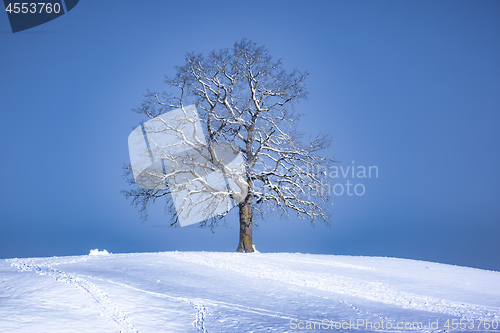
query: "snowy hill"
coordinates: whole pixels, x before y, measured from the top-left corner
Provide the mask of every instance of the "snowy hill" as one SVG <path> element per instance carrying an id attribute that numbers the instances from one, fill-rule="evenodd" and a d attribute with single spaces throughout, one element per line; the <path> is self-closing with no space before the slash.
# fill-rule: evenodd
<path id="1" fill-rule="evenodd" d="M 305 331 L 328 332 L 444 332 L 477 331 L 500 332 L 500 272 L 496 272 L 427 262 L 390 258 L 295 254 L 252 254 L 197 252 L 177 252 L 130 254 L 110 254 L 93 250 L 90 255 L 84 256 L 0 260 L 0 332 L 300 332 Z"/>

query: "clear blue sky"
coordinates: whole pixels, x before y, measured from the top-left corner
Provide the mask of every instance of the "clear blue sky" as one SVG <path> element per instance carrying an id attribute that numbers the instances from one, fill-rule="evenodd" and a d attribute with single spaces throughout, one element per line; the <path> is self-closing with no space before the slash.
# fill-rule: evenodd
<path id="1" fill-rule="evenodd" d="M 1 131 L 0 258 L 87 254 L 92 247 L 117 252 L 180 250 L 235 251 L 238 239 L 238 223 L 236 218 L 214 232 L 194 227 L 166 228 L 170 221 L 159 205 L 146 223 L 141 223 L 137 212 L 119 192 L 127 186 L 122 178 L 122 165 L 128 161 L 127 136 L 142 118 L 129 110 L 139 105 L 147 88 L 160 91 L 164 74 L 172 74 L 174 65 L 181 65 L 187 51 L 206 52 L 216 48 L 229 47 L 244 36 L 265 45 L 290 68 L 308 70 L 309 99 L 300 103 L 298 110 L 305 114 L 300 127 L 304 133 L 331 133 L 334 143 L 329 152 L 343 163 L 339 165 L 377 165 L 380 178 L 364 181 L 366 195 L 334 197 L 332 227 L 298 222 L 291 224 L 270 215 L 253 234 L 257 249 L 264 252 L 298 252 L 403 257 L 500 270 L 500 130 L 500 1 L 256 1 L 248 2 L 98 1 L 82 0 L 71 12 L 49 23 L 12 35 L 6 13 L 0 13 L 0 93 Z"/>

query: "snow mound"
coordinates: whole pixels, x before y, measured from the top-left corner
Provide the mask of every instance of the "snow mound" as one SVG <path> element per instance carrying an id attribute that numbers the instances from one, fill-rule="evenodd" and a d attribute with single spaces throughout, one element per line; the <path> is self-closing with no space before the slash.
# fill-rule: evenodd
<path id="1" fill-rule="evenodd" d="M 79 333 L 110 332 L 136 333 L 141 332 L 195 333 L 234 332 L 311 332 L 388 333 L 499 332 L 500 316 L 500 272 L 489 271 L 422 261 L 391 258 L 281 253 L 255 253 L 251 254 L 211 252 L 179 252 L 111 254 L 105 250 L 93 249 L 89 255 L 64 257 L 0 259 L 0 332 L 74 332 L 77 326 Z M 451 329 L 456 322 L 467 323 L 466 329 Z"/>
<path id="2" fill-rule="evenodd" d="M 91 256 L 95 256 L 110 255 L 110 253 L 106 250 L 105 249 L 101 251 L 100 251 L 97 249 L 91 249 L 89 255 Z"/>

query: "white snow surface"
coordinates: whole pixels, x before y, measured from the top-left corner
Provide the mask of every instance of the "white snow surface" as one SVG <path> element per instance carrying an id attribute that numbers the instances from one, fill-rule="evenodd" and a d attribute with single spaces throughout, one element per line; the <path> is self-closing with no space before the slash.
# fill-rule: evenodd
<path id="1" fill-rule="evenodd" d="M 81 256 L 0 260 L 0 332 L 467 332 L 500 332 L 500 327 L 494 328 L 500 319 L 500 272 L 490 271 L 428 262 L 394 258 L 276 253 L 167 252 L 157 253 L 111 254 L 93 250 L 89 255 Z M 446 322 L 451 325 L 453 320 L 464 325 L 453 328 L 445 327 Z"/>
<path id="2" fill-rule="evenodd" d="M 106 250 L 103 250 L 101 251 L 97 249 L 92 249 L 89 254 L 90 255 L 107 255 L 111 254 Z"/>

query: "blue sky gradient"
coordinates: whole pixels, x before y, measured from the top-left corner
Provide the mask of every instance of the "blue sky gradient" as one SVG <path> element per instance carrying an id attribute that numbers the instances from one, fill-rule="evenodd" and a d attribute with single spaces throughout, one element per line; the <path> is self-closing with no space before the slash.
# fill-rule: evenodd
<path id="1" fill-rule="evenodd" d="M 142 223 L 137 212 L 119 192 L 127 187 L 122 177 L 122 165 L 128 161 L 127 135 L 143 118 L 130 111 L 141 102 L 146 89 L 161 90 L 164 74 L 173 74 L 174 66 L 183 64 L 185 54 L 190 51 L 204 52 L 229 46 L 244 37 L 266 45 L 275 57 L 282 58 L 286 67 L 307 70 L 309 98 L 296 107 L 304 115 L 299 128 L 307 135 L 330 133 L 334 144 L 328 152 L 344 165 L 378 166 L 380 177 L 363 181 L 367 192 L 362 196 L 340 196 L 333 198 L 331 227 L 296 221 L 290 223 L 270 214 L 258 222 L 253 241 L 261 252 L 298 252 L 401 257 L 500 270 L 500 130 L 500 1 L 255 1 L 251 2 L 81 1 L 71 12 L 41 26 L 15 34 L 11 32 L 6 13 L 0 14 L 1 73 L 0 78 L 0 110 L 2 119 L 0 172 L 3 182 L 0 197 L 0 258 L 87 254 L 92 247 L 115 252 L 135 252 L 181 250 L 234 251 L 239 237 L 236 215 L 214 233 L 197 227 L 169 228 L 170 220 L 160 205 L 154 208 L 148 221 Z"/>

